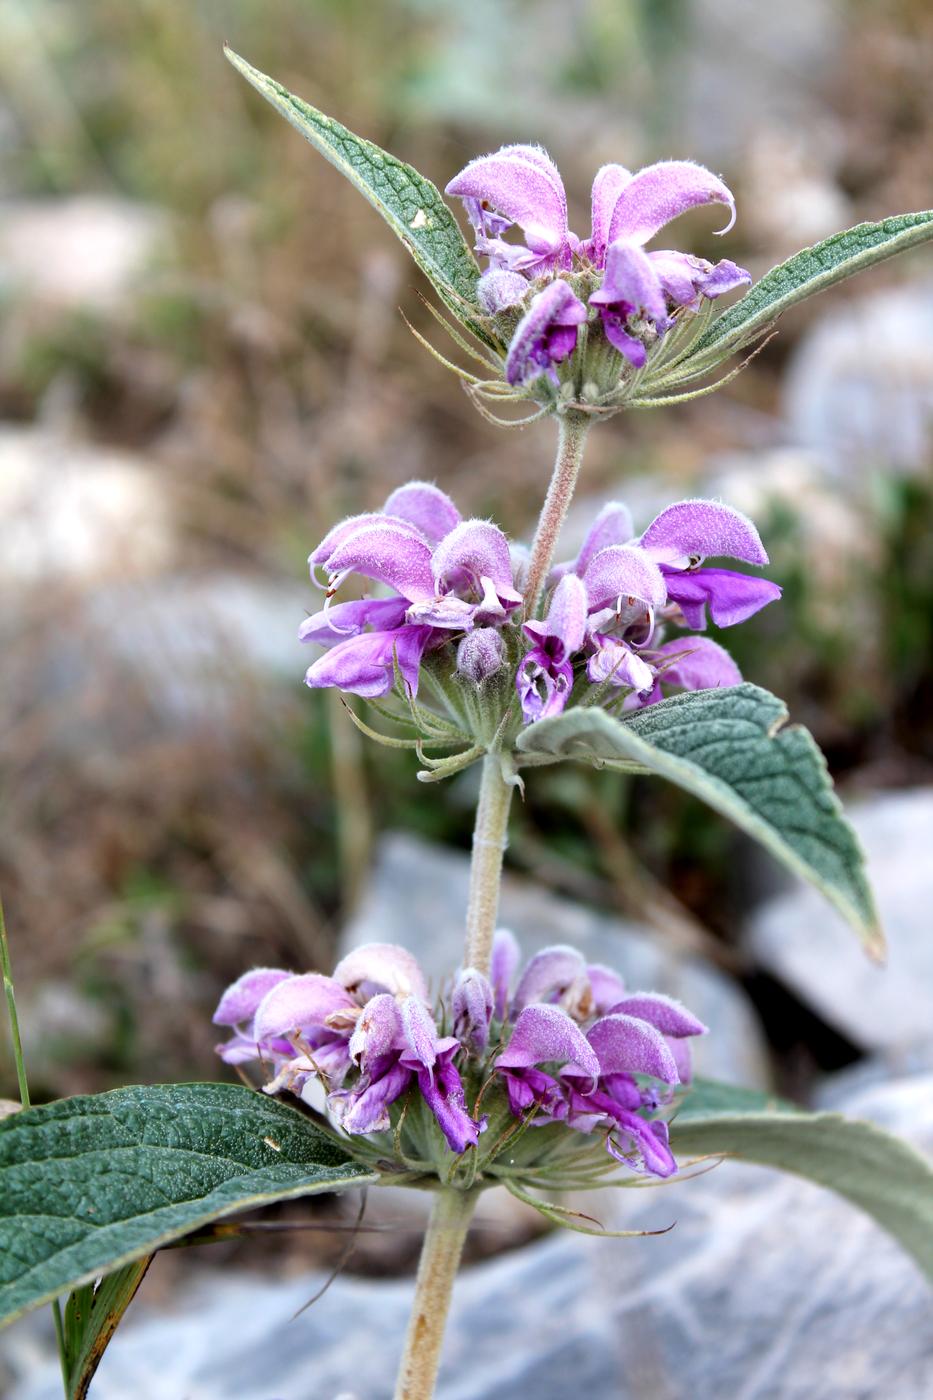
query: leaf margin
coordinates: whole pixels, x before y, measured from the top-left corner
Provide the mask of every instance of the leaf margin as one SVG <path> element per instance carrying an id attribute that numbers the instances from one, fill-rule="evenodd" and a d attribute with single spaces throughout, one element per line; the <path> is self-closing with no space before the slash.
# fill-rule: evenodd
<path id="1" fill-rule="evenodd" d="M 805 881 L 818 889 L 858 934 L 869 957 L 882 962 L 886 946 L 872 892 L 864 873 L 864 853 L 832 784 L 824 756 L 809 731 L 799 724 L 790 723 L 786 703 L 762 688 L 745 681 L 741 685 L 680 694 L 637 711 L 619 721 L 596 707 L 575 706 L 556 716 L 536 721 L 520 733 L 514 743 L 519 753 L 547 751 L 546 739 L 573 729 L 575 718 L 593 725 L 616 750 L 604 755 L 583 752 L 558 753 L 552 761 L 569 758 L 630 771 L 632 761 L 691 793 L 755 838 L 783 865 Z M 733 803 L 728 798 L 735 791 L 714 773 L 709 773 L 693 760 L 672 755 L 640 735 L 637 729 L 656 725 L 659 717 L 698 702 L 697 697 L 706 697 L 706 703 L 717 703 L 713 697 L 754 700 L 772 711 L 767 738 L 791 737 L 803 744 L 823 779 L 826 798 L 847 835 L 855 862 L 850 883 L 859 900 L 846 895 L 841 887 L 825 879 L 739 794 Z"/>
<path id="2" fill-rule="evenodd" d="M 762 334 L 789 308 L 869 268 L 933 238 L 933 213 L 933 209 L 903 213 L 877 221 L 865 221 L 803 248 L 770 269 L 738 300 L 734 302 L 709 324 L 680 362 L 677 373 L 669 382 L 674 385 L 707 373 Z M 811 262 L 833 246 L 859 235 L 864 242 L 876 235 L 875 241 L 803 281 L 796 282 L 788 290 L 761 305 L 762 289 L 773 283 L 777 288 L 794 274 L 795 265 L 805 260 Z"/>
<path id="3" fill-rule="evenodd" d="M 910 1143 L 870 1121 L 827 1110 L 810 1111 L 768 1095 L 773 1107 L 765 1111 L 751 1104 L 762 1096 L 760 1092 L 698 1079 L 695 1087 L 702 1093 L 705 1088 L 734 1093 L 735 1111 L 685 1113 L 691 1093 L 670 1123 L 671 1146 L 676 1153 L 700 1156 L 719 1156 L 795 1175 L 837 1193 L 875 1221 L 910 1255 L 927 1278 L 933 1283 L 933 1160 Z M 820 1175 L 786 1165 L 769 1145 L 769 1140 L 792 1145 L 794 1137 L 827 1140 L 839 1159 Z M 858 1151 L 881 1158 L 881 1164 L 869 1174 L 872 1185 L 867 1190 L 850 1179 Z M 760 1147 L 741 1148 L 731 1134 L 761 1131 Z M 923 1214 L 904 1203 L 903 1189 L 905 1182 L 927 1208 Z M 922 1185 L 910 1180 L 915 1173 Z"/>
<path id="4" fill-rule="evenodd" d="M 373 207 L 395 233 L 451 312 L 473 335 L 489 348 L 502 352 L 503 348 L 483 323 L 482 312 L 476 300 L 475 288 L 480 276 L 480 269 L 460 227 L 436 186 L 412 166 L 354 132 L 287 89 L 284 85 L 255 67 L 225 43 L 223 47 L 224 55 L 238 73 L 296 129 Z M 382 200 L 353 167 L 319 132 L 319 125 L 351 140 L 377 164 L 401 170 L 409 180 L 421 187 L 434 217 L 440 220 L 450 243 L 452 257 L 460 266 L 460 275 L 454 278 L 446 274 L 438 261 L 429 256 L 406 222 Z"/>
<path id="5" fill-rule="evenodd" d="M 97 1261 L 94 1266 L 75 1272 L 7 1309 L 3 1298 L 9 1289 L 15 1298 L 19 1279 L 0 1285 L 0 1329 L 36 1308 L 118 1270 L 214 1221 L 274 1202 L 375 1184 L 380 1180 L 378 1173 L 367 1169 L 346 1155 L 346 1162 L 339 1168 L 354 1167 L 352 1173 L 326 1180 L 297 1182 L 279 1189 L 253 1191 L 219 1207 L 205 1210 L 131 1248 Z M 234 1095 L 260 1100 L 269 1116 L 290 1115 L 312 1137 L 327 1137 L 296 1109 L 242 1086 L 215 1082 L 126 1086 L 95 1095 L 78 1095 L 25 1109 L 0 1122 L 0 1148 L 6 1132 L 35 1128 L 50 1109 L 60 1114 L 63 1106 L 117 1100 L 140 1091 L 147 1093 L 162 1090 L 172 1093 L 208 1089 L 230 1097 Z M 71 1243 L 30 1268 L 42 1267 L 51 1259 L 77 1246 Z M 241 1173 L 246 1178 L 259 1176 L 259 1169 L 245 1170 Z M 15 1215 L 0 1216 L 0 1224 L 16 1219 Z M 296 1125 L 281 1117 L 280 1122 L 293 1129 Z M 7 1164 L 0 1163 L 0 1175 Z"/>

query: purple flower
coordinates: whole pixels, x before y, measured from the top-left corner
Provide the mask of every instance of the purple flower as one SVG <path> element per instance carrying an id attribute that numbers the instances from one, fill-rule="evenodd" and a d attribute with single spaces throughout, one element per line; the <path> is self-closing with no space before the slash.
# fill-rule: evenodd
<path id="1" fill-rule="evenodd" d="M 387 499 L 383 508 L 383 514 L 402 519 L 419 530 L 429 544 L 436 545 L 461 523 L 462 516 L 450 498 L 433 483 L 413 480 L 396 489 Z"/>
<path id="2" fill-rule="evenodd" d="M 750 274 L 728 259 L 721 260 L 715 265 L 702 258 L 674 251 L 656 251 L 648 255 L 654 272 L 665 294 L 675 306 L 698 310 L 702 296 L 711 300 L 750 282 Z"/>
<path id="3" fill-rule="evenodd" d="M 674 308 L 697 309 L 702 296 L 711 299 L 751 281 L 749 273 L 727 259 L 717 264 L 676 251 L 643 252 L 644 246 L 666 225 L 687 210 L 700 204 L 723 203 L 731 216 L 720 233 L 726 233 L 735 221 L 734 198 L 726 185 L 703 166 L 687 161 L 661 161 L 634 174 L 618 164 L 602 166 L 592 186 L 592 232 L 583 243 L 568 228 L 566 196 L 559 171 L 544 151 L 535 146 L 513 145 L 473 161 L 448 184 L 446 193 L 461 197 L 477 236 L 476 251 L 489 258 L 489 269 L 478 283 L 477 294 L 483 308 L 492 315 L 523 302 L 522 281 L 550 276 L 556 279 L 539 292 L 512 339 L 505 371 L 510 384 L 526 384 L 544 373 L 556 382 L 555 365 L 568 356 L 576 345 L 577 325 L 586 319 L 585 310 L 560 277 L 575 268 L 604 270 L 603 283 L 588 299 L 598 311 L 607 339 L 636 368 L 646 363 L 644 327 L 649 324 L 659 337 L 668 329 Z M 517 226 L 523 241 L 510 242 L 502 235 Z M 547 301 L 541 301 L 555 287 L 565 288 Z"/>
<path id="4" fill-rule="evenodd" d="M 705 603 L 720 626 L 740 621 L 781 594 L 780 589 L 769 581 L 723 570 L 700 567 L 707 553 L 726 554 L 757 565 L 768 561 L 754 524 L 738 512 L 713 501 L 683 501 L 662 512 L 639 539 L 632 540 L 632 518 L 622 503 L 611 502 L 601 510 L 587 533 L 576 559 L 557 565 L 551 576 L 557 579 L 546 620 L 525 623 L 524 633 L 536 644 L 518 666 L 516 685 L 526 723 L 564 710 L 574 682 L 573 657 L 581 650 L 586 659 L 586 677 L 592 685 L 627 691 L 626 708 L 661 700 L 665 688 L 700 689 L 739 684 L 742 676 L 728 654 L 716 644 L 701 637 L 682 637 L 660 643 L 655 640 L 657 618 L 703 628 Z"/>
<path id="5" fill-rule="evenodd" d="M 477 298 L 481 307 L 491 316 L 520 305 L 528 293 L 529 285 L 525 277 L 518 273 L 504 268 L 492 267 L 481 276 L 476 287 Z"/>
<path id="6" fill-rule="evenodd" d="M 697 630 L 705 630 L 707 603 L 714 622 L 723 627 L 739 623 L 782 595 L 780 587 L 772 582 L 722 569 L 700 567 L 707 556 L 726 556 L 759 566 L 769 561 L 756 529 L 749 519 L 736 510 L 714 501 L 686 500 L 661 511 L 641 537 L 639 547 L 662 569 L 669 599 L 678 605 L 688 625 Z"/>
<path id="7" fill-rule="evenodd" d="M 244 974 L 226 990 L 212 1018 L 214 1024 L 234 1029 L 234 1036 L 216 1047 L 217 1052 L 226 1063 L 237 1064 L 256 1058 L 256 1038 L 254 1028 L 254 1018 L 260 1004 L 268 992 L 290 975 L 282 969 L 258 968 Z"/>
<path id="8" fill-rule="evenodd" d="M 704 1034 L 707 1028 L 675 1000 L 655 994 L 637 994 L 625 998 L 594 1024 L 586 1036 L 601 1065 L 598 1089 L 588 1091 L 570 1069 L 561 1076 L 570 1083 L 569 1124 L 586 1133 L 598 1127 L 608 1127 L 607 1147 L 611 1154 L 634 1169 L 666 1178 L 677 1170 L 668 1143 L 667 1124 L 658 1121 L 650 1122 L 639 1116 L 639 1109 L 655 1110 L 663 1101 L 651 1087 L 640 1087 L 633 1075 L 648 1076 L 670 1086 L 681 1082 L 680 1066 L 689 1062 L 672 1048 L 688 1037 Z"/>
<path id="9" fill-rule="evenodd" d="M 512 1113 L 522 1114 L 535 1102 L 551 1117 L 564 1117 L 564 1103 L 556 1077 L 537 1068 L 542 1064 L 570 1065 L 595 1089 L 599 1073 L 599 1060 L 579 1028 L 561 1008 L 552 1005 L 534 1004 L 520 1011 L 506 1049 L 496 1059 L 496 1068 L 504 1080 Z"/>
<path id="10" fill-rule="evenodd" d="M 384 943 L 370 943 L 361 946 L 345 956 L 334 969 L 333 979 L 346 989 L 359 996 L 366 997 L 382 990 L 404 997 L 415 996 L 424 1001 L 427 997 L 427 984 L 420 966 L 412 953 L 399 945 Z"/>
<path id="11" fill-rule="evenodd" d="M 459 675 L 478 686 L 499 672 L 505 662 L 505 648 L 499 632 L 493 627 L 480 627 L 468 632 L 459 644 L 457 651 L 456 668 Z"/>
<path id="12" fill-rule="evenodd" d="M 742 682 L 741 672 L 731 657 L 719 644 L 704 636 L 685 636 L 664 644 L 654 650 L 651 657 L 655 678 L 653 686 L 644 703 L 654 703 L 663 698 L 662 688 L 672 687 L 687 690 L 696 690 L 734 686 Z"/>
<path id="13" fill-rule="evenodd" d="M 422 1096 L 433 1114 L 450 1148 L 458 1154 L 477 1144 L 479 1136 L 486 1129 L 485 1119 L 473 1120 L 466 1109 L 464 1090 L 460 1076 L 453 1062 L 455 1056 L 460 1048 L 459 1042 L 452 1038 L 438 1041 L 436 1059 L 431 1072 L 423 1068 L 418 1071 L 418 1083 Z"/>
<path id="14" fill-rule="evenodd" d="M 402 1002 L 402 1035 L 400 1039 L 400 1063 L 415 1075 L 421 1095 L 434 1115 L 451 1149 L 459 1153 L 476 1144 L 485 1124 L 471 1118 L 466 1109 L 462 1081 L 453 1060 L 461 1045 L 455 1037 L 438 1038 L 434 1021 L 422 1002 L 413 997 Z"/>
<path id="15" fill-rule="evenodd" d="M 264 1089 L 270 1094 L 288 1090 L 311 1101 L 311 1085 L 318 1080 L 324 1084 L 328 1112 L 348 1134 L 381 1132 L 390 1128 L 389 1107 L 415 1084 L 453 1150 L 459 1153 L 476 1143 L 484 1125 L 472 1119 L 466 1110 L 462 1083 L 454 1059 L 461 1047 L 456 1037 L 440 1038 L 426 1002 L 427 985 L 414 955 L 396 944 L 363 945 L 340 960 L 331 977 L 314 973 L 295 975 L 276 969 L 257 969 L 244 975 L 224 993 L 213 1019 L 234 1029 L 234 1037 L 217 1049 L 229 1064 L 259 1059 L 275 1073 Z"/>
<path id="16" fill-rule="evenodd" d="M 533 298 L 527 312 L 514 332 L 509 348 L 505 366 L 506 379 L 511 385 L 526 384 L 544 374 L 556 385 L 559 381 L 554 366 L 573 354 L 577 339 L 577 327 L 587 319 L 586 307 L 574 294 L 568 283 L 558 279 L 550 283 Z"/>
<path id="17" fill-rule="evenodd" d="M 607 339 L 636 369 L 646 364 L 647 350 L 635 323 L 649 323 L 659 337 L 671 326 L 671 311 L 679 308 L 698 309 L 701 297 L 712 299 L 752 280 L 749 273 L 727 259 L 715 265 L 687 254 L 668 250 L 645 253 L 643 246 L 665 225 L 687 209 L 698 204 L 716 202 L 728 205 L 731 219 L 719 233 L 726 233 L 735 220 L 734 200 L 727 187 L 703 167 L 690 162 L 672 161 L 653 165 L 626 180 L 620 167 L 604 167 L 594 183 L 594 233 L 589 245 L 589 256 L 606 270 L 602 285 L 590 297 L 590 304 L 598 308 Z"/>
<path id="18" fill-rule="evenodd" d="M 613 165 L 603 167 L 594 179 L 592 194 L 592 238 L 584 248 L 596 267 L 604 266 L 609 246 L 620 238 L 637 245 L 646 244 L 667 224 L 690 208 L 701 204 L 722 203 L 730 209 L 730 218 L 719 234 L 728 233 L 735 221 L 734 199 L 728 187 L 703 166 L 690 161 L 661 161 L 632 175 L 622 167 Z"/>
<path id="19" fill-rule="evenodd" d="M 638 696 L 651 694 L 656 685 L 656 672 L 628 642 L 600 633 L 594 633 L 592 637 L 594 648 L 587 662 L 587 676 L 592 683 L 598 685 L 607 683 L 616 688 L 629 688 Z"/>
<path id="20" fill-rule="evenodd" d="M 611 968 L 586 963 L 577 950 L 561 945 L 542 950 L 529 961 L 519 980 L 511 1006 L 515 1026 L 508 1044 L 495 1063 L 514 1115 L 524 1115 L 534 1108 L 537 1123 L 560 1121 L 579 1132 L 605 1131 L 608 1152 L 633 1169 L 664 1177 L 677 1170 L 668 1145 L 666 1124 L 642 1116 L 657 1111 L 670 1098 L 672 1087 L 690 1079 L 688 1039 L 706 1032 L 704 1025 L 677 1001 L 659 994 L 627 993 L 621 978 Z"/>
<path id="21" fill-rule="evenodd" d="M 665 291 L 649 257 L 637 244 L 620 240 L 611 244 L 607 252 L 605 273 L 602 286 L 590 296 L 590 303 L 600 309 L 605 334 L 610 343 L 638 369 L 645 364 L 648 355 L 643 342 L 627 332 L 624 328 L 633 317 L 649 320 L 660 330 L 665 329 L 668 321 Z"/>
<path id="22" fill-rule="evenodd" d="M 476 519 L 463 522 L 447 535 L 436 548 L 432 557 L 432 573 L 436 596 L 446 596 L 444 590 L 466 592 L 481 599 L 474 609 L 473 618 L 479 623 L 503 619 L 523 600 L 513 584 L 511 557 L 507 538 L 499 528 L 490 522 Z"/>
<path id="23" fill-rule="evenodd" d="M 372 699 L 383 696 L 393 687 L 396 661 L 402 678 L 413 696 L 417 695 L 420 664 L 425 650 L 433 638 L 433 629 L 428 626 L 404 626 L 396 629 L 366 633 L 339 643 L 310 666 L 305 674 L 305 683 L 311 688 L 336 687 L 345 692 Z"/>
<path id="24" fill-rule="evenodd" d="M 414 481 L 395 490 L 388 499 L 384 511 L 351 517 L 333 528 L 310 556 L 313 580 L 323 571 L 327 596 L 325 607 L 302 625 L 299 639 L 331 648 L 308 668 L 305 682 L 312 688 L 331 686 L 372 699 L 387 694 L 393 686 L 397 669 L 410 693 L 416 696 L 421 662 L 426 651 L 442 645 L 451 631 L 469 631 L 473 626 L 502 622 L 522 599 L 513 582 L 509 543 L 499 529 L 487 521 L 463 521 L 454 503 L 432 483 Z M 329 601 L 351 574 L 391 587 L 391 596 L 334 604 Z"/>
<path id="25" fill-rule="evenodd" d="M 592 237 L 583 244 L 569 231 L 564 187 L 558 169 L 540 147 L 515 144 L 470 162 L 446 187 L 446 193 L 461 198 L 478 236 L 477 251 L 489 257 L 493 266 L 506 267 L 532 278 L 546 271 L 570 270 L 574 252 L 584 255 L 596 268 L 604 267 L 608 246 L 620 238 L 639 247 L 650 240 L 661 228 L 690 208 L 702 203 L 724 203 L 730 210 L 730 220 L 720 233 L 728 232 L 734 221 L 734 200 L 728 188 L 705 168 L 689 161 L 663 161 L 632 174 L 618 164 L 601 167 L 592 184 Z M 524 235 L 524 245 L 505 242 L 500 235 L 515 224 Z"/>
<path id="26" fill-rule="evenodd" d="M 592 1014 L 592 996 L 586 962 L 576 949 L 566 945 L 552 945 L 535 954 L 526 966 L 516 988 L 512 1004 L 512 1016 L 519 1014 L 528 1006 L 539 1003 L 559 1005 L 572 1019 L 584 1021 Z"/>
<path id="27" fill-rule="evenodd" d="M 506 268 L 534 277 L 545 271 L 570 266 L 571 244 L 567 219 L 567 201 L 560 173 L 541 147 L 512 144 L 491 155 L 474 159 L 446 186 L 446 193 L 461 197 L 478 236 L 477 251 L 488 256 L 493 267 Z M 524 245 L 506 243 L 499 235 L 515 224 L 524 234 Z"/>
<path id="28" fill-rule="evenodd" d="M 583 583 L 575 574 L 568 574 L 559 581 L 553 593 L 545 622 L 532 621 L 525 624 L 523 630 L 527 636 L 537 643 L 525 656 L 516 675 L 516 685 L 526 722 L 560 713 L 566 704 L 573 682 L 573 670 L 570 659 L 582 646 L 586 632 L 587 614 L 587 594 Z"/>
<path id="29" fill-rule="evenodd" d="M 666 1125 L 652 1118 L 672 1100 L 673 1087 L 690 1079 L 689 1040 L 706 1030 L 684 1006 L 667 996 L 629 991 L 613 969 L 587 962 L 576 949 L 561 944 L 543 949 L 530 959 L 512 990 L 518 959 L 517 941 L 506 930 L 495 935 L 490 978 L 471 967 L 461 970 L 444 1005 L 430 1006 L 424 974 L 412 953 L 394 944 L 374 943 L 355 949 L 339 962 L 332 976 L 259 968 L 245 974 L 224 993 L 213 1019 L 234 1033 L 217 1051 L 230 1063 L 259 1062 L 267 1074 L 266 1093 L 292 1092 L 352 1136 L 393 1132 L 404 1139 L 406 1114 L 392 1109 L 404 1095 L 418 1097 L 438 1124 L 437 1142 L 425 1141 L 423 1115 L 417 1114 L 401 1159 L 435 1157 L 438 1141 L 457 1154 L 478 1146 L 487 1121 L 469 1112 L 463 1074 L 473 1094 L 498 1093 L 500 1106 L 536 1125 L 564 1123 L 567 1132 L 604 1132 L 609 1153 L 633 1169 L 664 1176 L 677 1169 L 667 1144 Z"/>
<path id="30" fill-rule="evenodd" d="M 608 546 L 593 555 L 587 564 L 583 576 L 590 614 L 601 615 L 591 621 L 591 628 L 621 636 L 627 635 L 641 645 L 649 639 L 653 630 L 655 612 L 666 604 L 668 593 L 666 581 L 660 569 L 648 552 L 633 544 Z"/>

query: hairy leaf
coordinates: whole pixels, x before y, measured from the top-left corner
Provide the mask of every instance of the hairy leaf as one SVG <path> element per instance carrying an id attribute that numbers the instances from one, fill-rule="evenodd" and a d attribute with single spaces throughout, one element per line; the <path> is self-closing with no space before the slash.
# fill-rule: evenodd
<path id="1" fill-rule="evenodd" d="M 933 1163 L 913 1147 L 871 1123 L 828 1112 L 809 1113 L 742 1088 L 699 1082 L 689 1094 L 671 1126 L 671 1146 L 679 1156 L 724 1155 L 790 1172 L 831 1189 L 870 1215 L 910 1253 L 927 1275 L 933 1279 Z"/>
<path id="2" fill-rule="evenodd" d="M 215 1219 L 273 1201 L 367 1184 L 377 1177 L 355 1162 L 299 1112 L 241 1086 L 207 1083 L 132 1087 L 59 1101 L 20 1112 L 0 1122 L 0 1321 L 7 1321 L 28 1309 L 141 1257 Z"/>
<path id="3" fill-rule="evenodd" d="M 858 272 L 933 237 L 933 210 L 903 214 L 875 223 L 863 223 L 802 250 L 767 273 L 744 296 L 715 319 L 699 337 L 672 378 L 671 384 L 706 372 L 770 325 L 789 307 Z"/>
<path id="4" fill-rule="evenodd" d="M 277 110 L 373 205 L 394 231 L 456 317 L 486 344 L 496 344 L 477 319 L 481 314 L 474 293 L 480 270 L 450 209 L 445 204 L 436 186 L 412 167 L 356 134 L 293 94 L 225 46 L 226 57 L 245 78 Z"/>
<path id="5" fill-rule="evenodd" d="M 858 843 L 835 795 L 823 757 L 809 732 L 797 725 L 785 725 L 788 711 L 781 700 L 747 682 L 739 686 L 686 693 L 645 708 L 620 721 L 595 708 L 577 707 L 529 726 L 516 741 L 521 753 L 629 766 L 634 763 L 663 776 L 697 796 L 756 838 L 793 872 L 818 887 L 854 927 L 873 956 L 881 956 L 884 944 Z"/>

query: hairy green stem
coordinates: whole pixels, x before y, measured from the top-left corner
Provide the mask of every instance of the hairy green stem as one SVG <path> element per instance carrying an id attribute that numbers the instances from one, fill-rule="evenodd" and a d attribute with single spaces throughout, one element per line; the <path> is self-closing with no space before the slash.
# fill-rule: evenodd
<path id="1" fill-rule="evenodd" d="M 558 537 L 570 504 L 582 461 L 585 444 L 591 421 L 588 415 L 578 410 L 569 410 L 557 418 L 559 435 L 557 453 L 553 472 L 532 545 L 527 586 L 525 590 L 525 616 L 533 616 L 537 610 L 553 560 Z"/>
<path id="2" fill-rule="evenodd" d="M 436 1192 L 419 1262 L 414 1300 L 395 1392 L 395 1400 L 430 1400 L 434 1393 L 444 1333 L 453 1287 L 470 1222 L 479 1193 L 445 1189 Z"/>
<path id="3" fill-rule="evenodd" d="M 8 940 L 3 911 L 2 900 L 0 900 L 0 964 L 8 1012 L 12 1047 L 18 1082 L 20 1100 L 23 1108 L 30 1108 L 30 1100 L 17 1013 Z"/>
<path id="4" fill-rule="evenodd" d="M 396 1390 L 396 1400 L 429 1400 L 434 1393 L 446 1320 L 461 1253 L 478 1193 L 445 1189 L 437 1191 L 420 1258 L 414 1300 Z M 489 751 L 484 758 L 473 840 L 466 925 L 465 965 L 489 974 L 493 941 L 497 920 L 503 860 L 513 787 L 504 777 L 499 753 Z M 537 611 L 552 563 L 557 542 L 576 484 L 590 422 L 586 415 L 573 409 L 558 418 L 559 439 L 556 463 L 534 537 L 525 596 L 526 616 Z"/>
<path id="5" fill-rule="evenodd" d="M 466 922 L 466 941 L 464 964 L 489 975 L 493 939 L 497 920 L 503 858 L 507 842 L 507 827 L 513 788 L 503 777 L 499 754 L 487 753 L 483 761 L 480 792 L 473 837 Z"/>
<path id="6" fill-rule="evenodd" d="M 2 901 L 0 897 L 0 966 L 7 1006 L 13 1055 L 17 1076 L 20 1100 L 23 1109 L 28 1109 L 31 1104 L 16 1005 L 9 945 Z M 51 1304 L 55 1327 L 58 1352 L 66 1395 L 68 1391 L 68 1374 L 65 1349 L 64 1330 L 60 1300 L 56 1297 Z"/>

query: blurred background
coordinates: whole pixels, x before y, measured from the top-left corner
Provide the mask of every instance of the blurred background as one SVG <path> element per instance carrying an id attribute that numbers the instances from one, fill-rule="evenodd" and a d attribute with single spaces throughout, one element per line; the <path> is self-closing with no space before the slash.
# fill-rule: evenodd
<path id="1" fill-rule="evenodd" d="M 473 155 L 513 140 L 546 144 L 565 175 L 573 227 L 586 231 L 590 180 L 599 164 L 691 156 L 723 174 L 738 196 L 738 225 L 722 244 L 707 210 L 681 220 L 675 245 L 762 271 L 804 245 L 858 221 L 933 205 L 933 10 L 922 0 L 786 0 L 778 7 L 725 0 L 424 0 L 188 0 L 3 0 L 0 20 L 0 874 L 35 1099 L 135 1082 L 220 1076 L 209 1015 L 223 986 L 252 963 L 327 968 L 351 916 L 376 937 L 392 924 L 391 898 L 468 846 L 476 772 L 425 791 L 407 756 L 363 745 L 335 702 L 305 689 L 297 626 L 316 601 L 306 577 L 306 555 L 336 517 L 378 505 L 409 476 L 433 478 L 469 513 L 492 513 L 514 536 L 528 533 L 552 463 L 552 424 L 502 434 L 478 417 L 457 382 L 419 348 L 399 313 L 433 336 L 417 271 L 373 210 L 224 63 L 222 40 L 292 89 L 443 184 Z M 911 880 L 933 833 L 933 260 L 923 248 L 799 308 L 748 369 L 719 395 L 660 414 L 626 414 L 595 435 L 571 529 L 607 495 L 628 499 L 642 528 L 658 507 L 683 494 L 716 494 L 756 518 L 786 598 L 726 639 L 748 678 L 776 691 L 815 733 L 870 848 L 903 947 L 920 949 L 924 902 Z M 795 917 L 772 867 L 684 795 L 659 785 L 559 768 L 536 774 L 516 812 L 509 864 L 548 891 L 700 958 L 745 991 L 770 1080 L 801 1094 L 817 1074 L 893 1048 L 815 986 L 807 949 L 832 917 L 817 906 Z M 774 920 L 804 931 L 803 965 L 784 962 Z M 0 1036 L 0 1096 L 16 1091 L 7 1042 Z M 925 999 L 930 985 L 907 956 L 901 971 Z"/>

